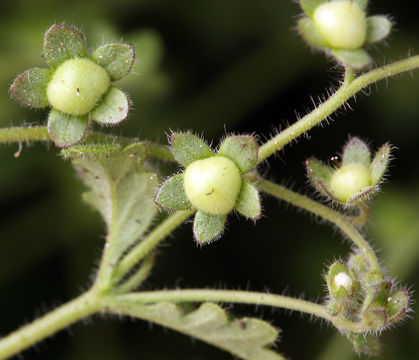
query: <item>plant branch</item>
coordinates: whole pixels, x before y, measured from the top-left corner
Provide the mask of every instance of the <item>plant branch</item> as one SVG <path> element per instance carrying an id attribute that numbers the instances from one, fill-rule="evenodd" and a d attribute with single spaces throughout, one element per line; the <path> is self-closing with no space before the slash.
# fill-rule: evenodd
<path id="1" fill-rule="evenodd" d="M 330 208 L 311 199 L 306 196 L 297 193 L 284 187 L 267 180 L 259 178 L 258 183 L 258 187 L 263 191 L 277 198 L 288 202 L 297 207 L 301 208 L 314 214 L 334 224 L 357 246 L 368 261 L 372 270 L 376 270 L 381 271 L 378 260 L 374 252 L 368 243 L 352 225 L 345 216 L 335 211 Z"/>
<path id="2" fill-rule="evenodd" d="M 109 309 L 112 310 L 112 303 L 125 300 L 138 302 L 140 304 L 151 304 L 159 302 L 209 302 L 238 303 L 260 305 L 276 307 L 304 313 L 324 319 L 341 329 L 343 328 L 355 332 L 363 332 L 369 330 L 364 325 L 352 322 L 350 320 L 339 317 L 334 317 L 328 314 L 325 306 L 304 300 L 286 296 L 259 292 L 228 290 L 194 289 L 184 289 L 180 290 L 169 290 L 146 292 L 137 292 L 108 298 Z"/>
<path id="3" fill-rule="evenodd" d="M 40 126 L 28 126 L 26 127 L 13 127 L 0 129 L 0 144 L 5 143 L 21 142 L 40 141 L 50 141 L 50 136 L 46 127 Z M 114 142 L 116 141 L 124 145 L 128 145 L 134 141 L 138 141 L 138 139 L 121 136 L 116 136 L 99 132 L 90 132 L 87 136 L 84 142 L 88 144 L 91 142 L 97 143 L 110 142 Z M 147 154 L 152 157 L 167 161 L 174 161 L 173 155 L 171 153 L 170 149 L 166 146 L 154 143 L 147 142 Z"/>
<path id="4" fill-rule="evenodd" d="M 155 247 L 193 214 L 195 210 L 187 210 L 183 211 L 178 211 L 168 217 L 156 227 L 142 240 L 136 245 L 116 267 L 114 274 L 114 281 L 119 281 L 132 270 L 134 266 L 154 249 Z"/>
<path id="5" fill-rule="evenodd" d="M 13 332 L 7 336 L 0 339 L 0 360 L 10 357 L 17 354 L 41 340 L 52 335 L 57 332 L 81 319 L 100 311 L 103 305 L 94 292 L 90 291 L 77 298 L 59 307 L 53 311 L 45 315 Z"/>
<path id="6" fill-rule="evenodd" d="M 345 80 L 339 89 L 327 100 L 301 119 L 281 132 L 261 146 L 259 151 L 258 164 L 270 156 L 298 137 L 323 121 L 330 115 L 340 107 L 355 94 L 364 88 L 376 82 L 404 72 L 410 71 L 419 68 L 419 56 L 414 56 L 382 67 L 368 72 L 354 79 L 353 72 L 347 70 L 345 74 Z"/>

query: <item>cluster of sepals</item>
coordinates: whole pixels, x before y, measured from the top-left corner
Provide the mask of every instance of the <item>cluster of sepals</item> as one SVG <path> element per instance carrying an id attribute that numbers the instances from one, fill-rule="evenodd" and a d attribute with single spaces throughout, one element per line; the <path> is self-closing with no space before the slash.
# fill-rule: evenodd
<path id="1" fill-rule="evenodd" d="M 51 107 L 48 119 L 48 131 L 55 144 L 60 147 L 67 147 L 79 143 L 86 135 L 89 123 L 92 119 L 101 125 L 111 125 L 119 123 L 128 116 L 129 108 L 129 99 L 123 91 L 111 85 L 113 81 L 119 80 L 129 73 L 135 60 L 135 51 L 132 45 L 120 43 L 102 45 L 88 55 L 83 34 L 75 28 L 61 25 L 53 24 L 45 34 L 43 45 L 43 56 L 52 69 L 32 68 L 19 75 L 15 80 L 10 89 L 11 95 L 22 105 L 33 108 L 40 108 Z"/>
<path id="2" fill-rule="evenodd" d="M 380 345 L 378 337 L 381 331 L 394 325 L 401 321 L 410 310 L 411 296 L 408 290 L 400 288 L 390 279 L 384 276 L 381 270 L 372 269 L 361 252 L 352 253 L 346 263 L 338 261 L 331 265 L 326 276 L 327 288 L 328 288 L 327 309 L 331 316 L 343 318 L 360 325 L 360 329 L 368 329 L 362 332 L 357 333 L 344 330 L 345 334 L 353 344 L 357 352 L 377 355 L 380 351 Z"/>
<path id="3" fill-rule="evenodd" d="M 194 220 L 193 230 L 195 239 L 199 244 L 206 244 L 220 237 L 224 230 L 228 212 L 235 210 L 248 219 L 257 220 L 261 214 L 261 205 L 258 191 L 255 186 L 244 180 L 243 175 L 249 172 L 256 166 L 258 158 L 258 145 L 256 139 L 252 136 L 246 135 L 226 137 L 216 153 L 201 139 L 191 133 L 173 133 L 170 140 L 172 153 L 177 161 L 184 167 L 185 171 L 169 178 L 164 182 L 157 194 L 155 201 L 161 208 L 171 211 L 195 208 L 197 210 Z"/>
<path id="4" fill-rule="evenodd" d="M 380 15 L 376 16 L 367 16 L 367 12 L 368 0 L 299 0 L 305 15 L 298 22 L 298 30 L 303 39 L 313 48 L 325 51 L 327 55 L 334 57 L 338 62 L 355 70 L 361 70 L 368 67 L 372 64 L 372 60 L 365 47 L 371 44 L 375 44 L 384 40 L 391 33 L 392 23 L 388 17 Z"/>
<path id="5" fill-rule="evenodd" d="M 311 158 L 306 161 L 306 168 L 307 176 L 310 182 L 319 193 L 328 199 L 347 207 L 357 206 L 366 201 L 375 193 L 379 190 L 379 185 L 383 180 L 391 158 L 391 145 L 385 144 L 379 148 L 371 161 L 371 153 L 367 145 L 357 137 L 352 137 L 343 148 L 341 165 L 334 167 L 325 164 L 314 158 Z"/>

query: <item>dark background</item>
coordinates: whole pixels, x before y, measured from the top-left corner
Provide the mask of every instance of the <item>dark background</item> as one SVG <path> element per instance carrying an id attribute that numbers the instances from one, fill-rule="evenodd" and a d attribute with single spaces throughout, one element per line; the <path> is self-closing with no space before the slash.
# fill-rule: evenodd
<path id="1" fill-rule="evenodd" d="M 226 132 L 255 133 L 264 139 L 313 107 L 309 96 L 316 98 L 341 79 L 341 70 L 321 54 L 313 54 L 296 34 L 295 22 L 300 12 L 299 5 L 289 0 L 198 0 L 42 1 L 15 0 L 0 2 L 0 127 L 46 123 L 46 112 L 24 109 L 8 97 L 8 88 L 16 75 L 31 67 L 45 65 L 40 55 L 43 33 L 54 22 L 76 25 L 86 33 L 89 46 L 93 48 L 103 43 L 122 39 L 136 45 L 138 61 L 132 74 L 117 84 L 129 92 L 134 104 L 130 119 L 122 126 L 112 129 L 113 133 L 135 136 L 165 143 L 168 129 L 192 129 L 216 143 Z M 22 324 L 72 298 L 89 287 L 103 246 L 104 230 L 100 217 L 81 201 L 82 186 L 69 163 L 60 158 L 57 147 L 43 144 L 25 145 L 19 159 L 13 157 L 17 144 L 0 147 L 0 334 L 6 334 Z M 419 110 L 418 106 L 419 74 L 415 73 L 382 82 L 350 102 L 354 110 L 334 115 L 332 124 L 310 131 L 310 140 L 302 138 L 260 169 L 266 176 L 305 193 L 313 193 L 306 183 L 302 162 L 310 155 L 325 159 L 338 153 L 350 134 L 366 138 L 374 149 L 388 141 L 397 146 L 390 179 L 374 202 L 371 222 L 365 232 L 391 274 L 403 284 L 417 288 L 419 272 L 419 176 L 418 159 Z M 324 294 L 323 271 L 333 260 L 348 255 L 349 246 L 335 230 L 265 196 L 263 217 L 256 226 L 230 215 L 229 230 L 220 241 L 200 249 L 193 243 L 190 223 L 184 226 L 160 248 L 157 264 L 145 288 L 204 287 L 262 290 L 320 300 Z M 184 336 L 138 321 L 95 318 L 76 325 L 24 353 L 24 359 L 183 359 L 188 360 L 231 359 L 230 355 Z M 356 359 L 347 342 L 328 326 L 303 315 L 265 308 L 235 306 L 232 312 L 238 315 L 256 315 L 268 320 L 283 330 L 277 349 L 293 359 Z M 419 25 L 412 1 L 381 1 L 370 4 L 370 14 L 392 14 L 397 24 L 387 43 L 371 49 L 378 66 L 419 52 Z M 413 319 L 384 335 L 385 349 L 380 359 L 412 359 L 418 356 L 419 320 Z"/>

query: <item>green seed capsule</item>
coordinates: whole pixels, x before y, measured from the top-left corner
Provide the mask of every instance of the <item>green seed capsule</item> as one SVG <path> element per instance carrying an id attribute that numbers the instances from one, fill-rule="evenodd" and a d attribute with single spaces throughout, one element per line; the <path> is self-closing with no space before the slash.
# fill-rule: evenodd
<path id="1" fill-rule="evenodd" d="M 322 4 L 316 9 L 313 15 L 313 20 L 318 30 L 323 38 L 332 48 L 343 49 L 358 49 L 364 44 L 366 37 L 367 23 L 364 11 L 353 1 L 335 1 Z"/>
<path id="2" fill-rule="evenodd" d="M 335 171 L 331 179 L 330 184 L 330 188 L 334 195 L 339 201 L 346 202 L 354 195 L 372 184 L 370 172 L 366 167 L 361 164 L 356 163 L 352 163 L 345 166 Z"/>
<path id="3" fill-rule="evenodd" d="M 188 166 L 184 174 L 184 187 L 186 195 L 192 204 L 198 209 L 211 214 L 226 214 L 234 208 L 241 186 L 242 181 L 238 167 L 230 159 L 220 156 L 217 156 L 196 161 Z"/>
<path id="4" fill-rule="evenodd" d="M 109 87 L 110 83 L 109 76 L 103 68 L 92 61 L 84 58 L 77 59 L 77 58 L 66 61 L 58 67 L 47 87 L 47 94 L 48 100 L 51 106 L 62 112 L 73 115 L 82 115 L 87 113 L 92 110 Z"/>

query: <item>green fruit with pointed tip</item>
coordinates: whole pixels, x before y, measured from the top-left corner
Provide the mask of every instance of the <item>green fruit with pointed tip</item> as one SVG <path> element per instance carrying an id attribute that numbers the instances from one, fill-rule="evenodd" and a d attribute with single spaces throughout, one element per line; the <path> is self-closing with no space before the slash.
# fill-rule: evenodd
<path id="1" fill-rule="evenodd" d="M 192 204 L 198 209 L 208 213 L 217 215 L 226 214 L 234 208 L 241 188 L 242 181 L 239 169 L 234 162 L 225 157 L 219 156 L 216 156 L 205 159 L 196 161 L 189 165 L 184 174 L 184 187 L 186 195 Z"/>
<path id="2" fill-rule="evenodd" d="M 109 76 L 103 68 L 87 58 L 76 58 L 65 61 L 58 67 L 47 87 L 47 97 L 51 106 L 62 112 L 73 115 L 82 115 L 86 114 L 93 109 L 110 86 L 110 81 Z"/>
<path id="3" fill-rule="evenodd" d="M 348 201 L 351 197 L 372 184 L 370 172 L 364 165 L 357 163 L 353 163 L 344 166 L 336 170 L 332 177 L 330 181 L 330 188 L 333 193 L 334 197 L 340 201 L 344 202 Z"/>
<path id="4" fill-rule="evenodd" d="M 367 30 L 367 23 L 365 13 L 355 1 L 335 1 L 325 3 L 321 5 L 314 11 L 313 20 L 319 32 L 323 38 L 332 48 L 349 50 L 354 49 L 359 49 L 365 42 Z"/>

